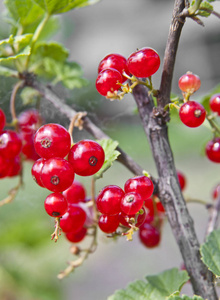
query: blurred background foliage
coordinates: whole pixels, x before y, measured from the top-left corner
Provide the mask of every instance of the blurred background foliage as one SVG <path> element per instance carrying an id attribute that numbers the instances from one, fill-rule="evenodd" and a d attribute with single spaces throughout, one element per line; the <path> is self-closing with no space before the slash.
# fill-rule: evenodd
<path id="1" fill-rule="evenodd" d="M 86 299 L 102 300 L 119 288 L 125 287 L 128 282 L 162 270 L 181 265 L 181 258 L 168 224 L 165 222 L 161 245 L 156 249 L 150 250 L 141 245 L 136 234 L 133 243 L 128 243 L 122 237 L 117 243 L 105 239 L 100 232 L 98 249 L 83 266 L 68 278 L 60 282 L 55 276 L 66 266 L 66 262 L 72 258 L 68 251 L 70 244 L 62 236 L 56 245 L 50 239 L 54 224 L 44 211 L 43 202 L 48 193 L 33 182 L 30 173 L 32 162 L 25 162 L 24 185 L 13 203 L 0 207 L 0 300 L 59 300 Z M 119 141 L 120 146 L 151 174 L 157 175 L 148 144 L 137 114 L 134 102 L 131 96 L 127 96 L 121 101 L 110 102 L 98 94 L 94 84 L 100 60 L 109 53 L 118 53 L 127 56 L 137 48 L 148 46 L 157 50 L 162 61 L 172 12 L 173 1 L 127 0 L 103 0 L 93 6 L 69 12 L 63 16 L 56 17 L 49 24 L 55 34 L 50 39 L 63 42 L 66 48 L 70 50 L 70 59 L 79 63 L 83 68 L 85 77 L 88 81 L 88 85 L 81 89 L 67 90 L 59 84 L 55 88 L 58 94 L 77 110 L 86 110 L 93 121 L 115 140 Z M 220 81 L 219 55 L 220 47 L 219 20 L 212 16 L 206 21 L 204 29 L 191 20 L 187 20 L 183 32 L 177 57 L 173 83 L 173 92 L 179 95 L 178 80 L 181 75 L 190 70 L 200 76 L 202 84 L 201 88 L 195 95 L 195 99 L 207 104 L 210 93 Z M 204 156 L 204 146 L 211 137 L 211 131 L 205 126 L 193 130 L 185 127 L 180 123 L 176 112 L 172 111 L 169 126 L 169 134 L 177 168 L 185 173 L 187 180 L 186 196 L 211 202 L 211 193 L 213 186 L 219 182 L 219 166 L 208 161 Z M 123 187 L 124 182 L 133 175 L 117 162 L 113 166 L 97 184 L 97 192 L 106 184 L 116 184 Z M 208 216 L 206 209 L 195 204 L 189 204 L 189 209 L 195 221 L 196 229 L 202 243 Z M 0 106 L 7 113 L 7 121 L 11 120 L 9 112 L 9 100 L 14 80 L 1 77 Z M 43 116 L 47 122 L 59 122 L 67 127 L 69 122 L 47 102 L 43 101 L 40 108 Z M 9 190 L 17 184 L 17 178 L 0 180 L 0 195 L 3 200 Z M 3 16 L 0 20 L 0 38 L 8 38 L 9 31 Z M 78 140 L 89 136 L 85 131 L 79 132 L 76 128 L 73 139 Z M 30 105 L 24 106 L 21 98 L 17 97 L 16 109 L 18 113 Z M 85 184 L 89 196 L 90 194 L 90 178 L 77 178 Z M 158 87 L 162 66 L 153 79 L 154 85 Z M 220 12 L 220 3 L 216 2 L 214 7 Z M 0 2 L 2 12 L 4 9 L 3 2 Z M 189 284 L 185 291 L 190 289 Z"/>

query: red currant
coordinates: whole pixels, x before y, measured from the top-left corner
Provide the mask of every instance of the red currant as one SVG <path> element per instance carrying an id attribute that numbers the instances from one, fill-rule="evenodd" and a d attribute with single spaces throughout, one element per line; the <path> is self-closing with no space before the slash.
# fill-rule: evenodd
<path id="1" fill-rule="evenodd" d="M 0 111 L 0 133 L 2 131 L 6 123 L 6 117 L 4 112 L 1 108 Z"/>
<path id="2" fill-rule="evenodd" d="M 20 156 L 17 156 L 13 158 L 8 161 L 8 171 L 7 175 L 8 177 L 12 177 L 16 176 L 20 174 L 22 168 Z"/>
<path id="3" fill-rule="evenodd" d="M 84 225 L 86 220 L 86 214 L 85 212 L 79 205 L 75 204 L 70 204 L 68 207 L 68 211 L 64 214 L 60 220 L 60 226 L 64 233 L 65 232 L 76 232 L 80 230 Z"/>
<path id="4" fill-rule="evenodd" d="M 139 232 L 139 236 L 141 241 L 146 247 L 151 248 L 155 247 L 159 245 L 161 236 L 159 230 L 151 225 L 145 222 L 144 224 L 140 226 Z"/>
<path id="5" fill-rule="evenodd" d="M 206 155 L 210 161 L 211 160 L 213 162 L 220 163 L 220 138 L 218 137 L 215 138 L 207 143 L 205 150 L 206 150 Z"/>
<path id="6" fill-rule="evenodd" d="M 46 160 L 42 158 L 41 158 L 36 161 L 35 162 L 32 167 L 31 174 L 32 172 L 32 176 L 34 180 L 39 186 L 44 187 L 44 186 L 41 179 L 41 174 L 42 168 L 44 164 L 44 163 Z"/>
<path id="7" fill-rule="evenodd" d="M 0 179 L 3 178 L 5 178 L 8 174 L 8 169 L 9 159 L 6 159 L 5 157 L 0 154 Z"/>
<path id="8" fill-rule="evenodd" d="M 119 90 L 123 81 L 122 76 L 118 70 L 109 68 L 110 69 L 105 69 L 100 72 L 97 77 L 96 82 L 96 88 L 99 93 L 104 96 L 107 96 L 108 92 L 114 93 L 114 91 L 118 91 Z"/>
<path id="9" fill-rule="evenodd" d="M 136 192 L 141 195 L 141 197 L 145 200 L 150 197 L 151 197 L 152 194 L 154 189 L 153 183 L 150 178 L 147 177 L 143 175 L 141 176 L 137 176 L 127 180 L 125 183 L 124 187 L 125 193 L 132 192 Z"/>
<path id="10" fill-rule="evenodd" d="M 121 209 L 121 200 L 125 193 L 124 192 L 121 188 L 115 185 L 111 185 L 104 187 L 100 192 L 96 200 L 97 209 L 103 214 L 112 215 L 120 213 Z"/>
<path id="11" fill-rule="evenodd" d="M 78 181 L 74 180 L 74 181 L 70 187 L 66 190 L 63 193 L 63 194 L 66 198 L 68 202 L 69 203 L 73 203 L 84 202 L 86 197 L 86 192 L 84 186 Z"/>
<path id="12" fill-rule="evenodd" d="M 136 223 L 134 224 L 136 227 L 140 227 L 144 222 L 146 218 L 146 211 L 144 207 L 142 208 L 143 212 L 144 213 L 138 213 L 137 218 L 135 214 L 133 215 L 129 215 L 131 216 L 124 214 L 126 213 L 121 212 L 119 215 L 119 218 L 120 224 L 126 227 L 130 227 L 129 225 L 129 221 L 131 218 L 135 220 L 136 217 Z"/>
<path id="13" fill-rule="evenodd" d="M 23 142 L 22 151 L 22 152 L 26 159 L 35 161 L 41 157 L 36 153 L 34 145 L 34 136 L 32 135 L 27 134 L 23 134 L 23 132 L 21 132 L 21 137 Z"/>
<path id="14" fill-rule="evenodd" d="M 98 67 L 98 73 L 99 73 L 103 70 L 111 68 L 111 69 L 115 69 L 121 73 L 121 75 L 122 75 L 124 71 L 127 74 L 129 74 L 129 72 L 127 69 L 126 63 L 127 61 L 125 57 L 119 54 L 110 54 L 101 60 L 101 61 Z M 123 76 L 122 76 L 123 82 L 127 80 L 127 78 Z"/>
<path id="15" fill-rule="evenodd" d="M 178 171 L 177 172 L 178 179 L 180 186 L 181 190 L 184 190 L 186 185 L 186 178 L 184 174 L 182 172 Z"/>
<path id="16" fill-rule="evenodd" d="M 185 103 L 180 107 L 179 114 L 181 121 L 187 126 L 193 128 L 200 126 L 204 121 L 206 116 L 206 112 L 203 106 L 199 103 L 195 101 L 188 101 Z"/>
<path id="17" fill-rule="evenodd" d="M 43 185 L 49 190 L 55 192 L 61 192 L 67 189 L 72 183 L 74 179 L 74 172 L 72 166 L 69 162 L 62 158 L 52 158 L 45 161 L 41 171 L 41 180 Z"/>
<path id="18" fill-rule="evenodd" d="M 215 200 L 219 197 L 220 193 L 220 183 L 216 185 L 213 190 L 212 194 L 212 198 Z"/>
<path id="19" fill-rule="evenodd" d="M 216 94 L 211 97 L 209 102 L 211 110 L 214 112 L 216 112 L 220 117 L 220 94 Z"/>
<path id="20" fill-rule="evenodd" d="M 158 54 L 154 49 L 150 48 L 143 48 L 131 54 L 127 60 L 127 64 L 128 70 L 134 76 L 142 78 L 151 76 L 159 69 L 160 63 L 160 58 Z"/>
<path id="21" fill-rule="evenodd" d="M 187 73 L 181 76 L 178 83 L 179 85 L 180 90 L 187 93 L 192 94 L 200 88 L 201 82 L 199 76 L 196 75 L 190 72 L 187 72 Z"/>
<path id="22" fill-rule="evenodd" d="M 22 147 L 22 142 L 19 136 L 15 131 L 9 130 L 4 130 L 6 131 L 2 131 L 0 135 L 0 152 L 5 158 L 9 158 L 9 159 L 13 158 L 18 155 L 21 151 Z"/>
<path id="23" fill-rule="evenodd" d="M 111 233 L 115 232 L 119 225 L 119 216 L 117 215 L 101 215 L 98 222 L 99 227 L 103 232 L 107 233 Z"/>
<path id="24" fill-rule="evenodd" d="M 48 215 L 52 216 L 53 217 L 60 217 L 66 213 L 68 206 L 67 200 L 65 198 L 61 193 L 52 193 L 46 197 L 44 204 L 45 209 Z"/>
<path id="25" fill-rule="evenodd" d="M 51 124 L 46 124 L 40 127 L 36 133 L 34 139 L 34 146 L 36 151 L 41 157 L 46 158 L 59 157 L 64 158 L 68 153 L 70 149 L 71 145 L 71 138 L 69 132 L 62 126 L 58 124 L 50 123 Z"/>
<path id="26" fill-rule="evenodd" d="M 139 194 L 135 192 L 129 192 L 124 195 L 121 200 L 121 209 L 125 214 L 129 215 L 133 215 L 139 212 L 142 207 L 143 207 L 144 201 L 140 194 Z"/>
<path id="27" fill-rule="evenodd" d="M 68 232 L 66 233 L 66 237 L 69 241 L 73 243 L 77 243 L 83 240 L 85 237 L 87 233 L 87 229 L 83 227 L 82 229 L 81 229 L 77 232 Z"/>
<path id="28" fill-rule="evenodd" d="M 21 113 L 18 117 L 18 122 L 19 128 L 23 133 L 28 134 L 35 134 L 35 133 L 41 125 L 42 123 L 42 119 L 39 113 L 36 109 L 30 109 Z"/>
<path id="29" fill-rule="evenodd" d="M 103 148 L 96 142 L 92 140 L 86 140 L 88 139 L 77 142 L 79 143 L 74 144 L 70 150 L 68 157 L 69 162 L 72 164 L 75 173 L 81 176 L 88 176 L 93 175 L 98 172 L 101 168 L 104 162 L 105 158 L 105 154 Z"/>

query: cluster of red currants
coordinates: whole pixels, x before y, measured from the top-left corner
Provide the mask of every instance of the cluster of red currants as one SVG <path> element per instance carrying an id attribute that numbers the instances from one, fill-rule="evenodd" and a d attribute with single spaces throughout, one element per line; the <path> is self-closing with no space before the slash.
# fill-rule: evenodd
<path id="1" fill-rule="evenodd" d="M 108 96 L 119 90 L 124 82 L 128 79 L 130 74 L 136 77 L 143 78 L 149 77 L 153 75 L 159 68 L 160 64 L 160 58 L 158 54 L 154 49 L 150 48 L 143 48 L 131 54 L 128 59 L 123 56 L 119 54 L 110 54 L 105 57 L 100 63 L 98 67 L 98 76 L 96 80 L 96 88 L 99 93 L 104 96 Z"/>
<path id="2" fill-rule="evenodd" d="M 17 131 L 9 129 L 5 129 L 6 123 L 6 118 L 4 112 L 0 108 L 0 178 L 13 177 L 19 175 L 21 171 L 22 167 L 22 159 L 28 159 L 35 160 L 40 157 L 36 154 L 33 143 L 33 138 L 36 131 L 39 127 L 41 123 L 41 119 L 39 113 L 35 110 L 28 110 L 22 113 L 18 117 L 17 122 L 15 126 L 17 125 Z"/>
<path id="3" fill-rule="evenodd" d="M 200 126 L 204 122 L 206 117 L 207 117 L 210 123 L 213 117 L 207 116 L 207 113 L 203 105 L 198 102 L 188 99 L 192 94 L 200 88 L 201 83 L 200 78 L 196 75 L 189 72 L 180 77 L 179 82 L 179 87 L 183 93 L 184 99 L 184 104 L 180 107 L 179 114 L 181 121 L 187 126 L 193 128 Z M 216 163 L 220 163 L 220 137 L 215 134 L 214 135 L 213 139 L 207 143 L 205 149 L 208 159 Z M 218 116 L 220 116 L 220 94 L 214 94 L 209 101 L 210 110 Z"/>
<path id="4" fill-rule="evenodd" d="M 72 192 L 64 192 L 73 185 L 75 174 L 82 176 L 89 176 L 94 174 L 99 171 L 103 164 L 105 159 L 105 154 L 103 149 L 97 142 L 90 140 L 82 140 L 76 143 L 71 148 L 71 137 L 68 131 L 62 126 L 58 124 L 50 123 L 40 127 L 36 133 L 34 139 L 34 146 L 36 151 L 41 158 L 34 163 L 32 167 L 32 175 L 34 180 L 42 187 L 44 187 L 53 192 L 53 193 L 47 196 L 44 203 L 45 210 L 50 216 L 58 218 L 62 217 L 67 212 L 75 210 L 75 207 L 70 205 L 72 201 L 68 195 Z M 74 214 L 74 211 L 69 214 Z M 66 232 L 65 228 L 63 231 Z"/>

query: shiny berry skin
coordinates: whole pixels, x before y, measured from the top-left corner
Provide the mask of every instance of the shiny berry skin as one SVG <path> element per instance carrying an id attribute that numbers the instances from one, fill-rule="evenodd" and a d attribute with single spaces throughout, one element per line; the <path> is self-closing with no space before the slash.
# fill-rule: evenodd
<path id="1" fill-rule="evenodd" d="M 124 187 L 125 193 L 132 192 L 136 192 L 141 195 L 141 196 L 144 200 L 148 199 L 152 195 L 154 188 L 153 183 L 150 178 L 147 177 L 143 175 L 142 176 L 138 176 L 128 179 L 125 183 Z"/>
<path id="2" fill-rule="evenodd" d="M 12 177 L 16 176 L 20 174 L 22 168 L 20 156 L 17 156 L 9 160 L 8 161 L 8 170 L 7 175 L 8 177 Z"/>
<path id="3" fill-rule="evenodd" d="M 127 67 L 129 72 L 134 76 L 142 78 L 151 76 L 159 69 L 160 63 L 160 58 L 158 54 L 154 49 L 150 48 L 143 48 L 131 54 L 127 60 Z"/>
<path id="4" fill-rule="evenodd" d="M 18 155 L 21 151 L 22 147 L 22 142 L 19 136 L 15 131 L 11 130 L 4 130 L 6 131 L 2 131 L 0 135 L 0 154 L 4 156 L 5 158 L 9 158 L 9 159 L 13 158 Z"/>
<path id="5" fill-rule="evenodd" d="M 118 91 L 119 90 L 123 81 L 122 76 L 118 70 L 109 68 L 110 69 L 105 69 L 100 72 L 97 77 L 96 82 L 96 88 L 99 93 L 104 96 L 107 96 L 108 92 L 114 93 L 114 91 Z"/>
<path id="6" fill-rule="evenodd" d="M 67 189 L 72 183 L 74 179 L 74 172 L 72 166 L 69 162 L 62 158 L 52 158 L 45 161 L 41 171 L 41 180 L 43 185 L 49 190 L 55 192 L 61 192 Z"/>
<path id="7" fill-rule="evenodd" d="M 220 163 L 220 138 L 218 137 L 215 138 L 207 143 L 205 148 L 206 154 L 207 158 L 213 162 L 218 163 Z"/>
<path id="8" fill-rule="evenodd" d="M 119 186 L 115 185 L 108 185 L 101 190 L 96 200 L 97 209 L 103 214 L 110 215 L 119 214 L 121 210 L 121 200 L 125 193 L 124 192 Z"/>
<path id="9" fill-rule="evenodd" d="M 69 241 L 73 243 L 77 243 L 83 240 L 85 237 L 87 233 L 87 229 L 83 227 L 82 229 L 81 229 L 77 232 L 70 232 L 66 233 L 66 237 Z"/>
<path id="10" fill-rule="evenodd" d="M 179 87 L 182 92 L 186 92 L 187 93 L 192 94 L 200 88 L 201 82 L 199 76 L 189 72 L 187 72 L 187 73 L 181 76 L 178 82 Z"/>
<path id="11" fill-rule="evenodd" d="M 74 180 L 74 181 L 70 187 L 67 190 L 63 191 L 63 195 L 64 195 L 68 202 L 69 203 L 73 203 L 84 202 L 86 197 L 86 192 L 84 186 L 78 181 Z"/>
<path id="12" fill-rule="evenodd" d="M 99 227 L 103 232 L 108 233 L 112 233 L 116 231 L 119 225 L 119 216 L 117 215 L 101 215 L 98 222 Z"/>
<path id="13" fill-rule="evenodd" d="M 113 53 L 115 54 L 110 54 L 103 58 L 100 63 L 98 67 L 98 73 L 99 73 L 103 70 L 108 69 L 110 68 L 115 69 L 121 73 L 121 75 L 122 75 L 124 71 L 127 74 L 129 74 L 129 72 L 127 69 L 126 63 L 127 61 L 125 57 L 119 54 L 117 54 Z M 123 82 L 127 80 L 127 78 L 123 76 L 122 76 Z"/>
<path id="14" fill-rule="evenodd" d="M 9 159 L 6 159 L 5 157 L 0 154 L 0 179 L 3 178 L 5 178 L 8 174 L 8 169 Z"/>
<path id="15" fill-rule="evenodd" d="M 200 126 L 204 121 L 206 116 L 206 112 L 203 106 L 199 103 L 195 101 L 187 101 L 187 102 L 183 104 L 180 108 L 179 112 L 179 116 L 182 122 L 187 126 L 193 128 Z"/>
<path id="16" fill-rule="evenodd" d="M 45 209 L 48 215 L 52 216 L 53 217 L 60 217 L 66 213 L 68 206 L 67 200 L 65 198 L 61 193 L 52 193 L 46 197 L 44 204 Z"/>
<path id="17" fill-rule="evenodd" d="M 212 96 L 209 101 L 209 104 L 212 111 L 217 113 L 219 117 L 220 115 L 220 94 L 216 94 Z"/>
<path id="18" fill-rule="evenodd" d="M 135 221 L 135 217 L 136 215 L 134 214 L 129 216 L 122 212 L 120 213 L 119 214 L 119 218 L 120 224 L 126 227 L 130 227 L 129 224 L 129 219 L 133 218 Z M 144 207 L 142 208 L 143 212 L 142 214 L 138 214 L 137 216 L 137 220 L 135 224 L 134 224 L 136 227 L 140 227 L 144 222 L 146 218 L 146 210 Z"/>
<path id="19" fill-rule="evenodd" d="M 44 186 L 41 179 L 41 172 L 44 164 L 46 160 L 42 158 L 41 158 L 36 161 L 35 162 L 32 167 L 31 171 L 32 175 L 32 177 L 37 184 L 42 187 L 44 187 Z"/>
<path id="20" fill-rule="evenodd" d="M 22 152 L 25 157 L 25 159 L 35 161 L 41 157 L 36 153 L 34 145 L 34 136 L 30 134 L 23 134 L 23 132 L 21 132 L 21 136 L 23 144 L 22 147 Z"/>
<path id="21" fill-rule="evenodd" d="M 184 174 L 182 172 L 178 171 L 177 172 L 178 179 L 180 186 L 181 190 L 184 190 L 186 185 L 186 178 Z"/>
<path id="22" fill-rule="evenodd" d="M 139 194 L 135 192 L 128 192 L 130 193 L 125 193 L 121 200 L 121 211 L 128 215 L 133 215 L 140 211 L 141 208 L 143 207 L 144 201 L 140 194 Z"/>
<path id="23" fill-rule="evenodd" d="M 58 124 L 52 123 L 48 124 L 46 124 L 40 127 L 36 133 L 34 139 L 34 146 L 36 151 L 41 157 L 46 158 L 59 157 L 64 158 L 68 153 L 70 149 L 71 145 L 71 138 L 69 132 L 62 126 Z"/>
<path id="24" fill-rule="evenodd" d="M 76 232 L 80 230 L 84 226 L 86 219 L 86 214 L 85 212 L 79 205 L 75 204 L 70 204 L 72 205 L 68 205 L 68 209 L 66 213 L 64 214 L 60 220 L 60 226 L 64 233 L 65 232 Z"/>
<path id="25" fill-rule="evenodd" d="M 93 175 L 98 172 L 101 168 L 104 162 L 105 158 L 105 154 L 103 148 L 96 142 L 92 140 L 85 139 L 74 144 L 70 150 L 68 157 L 68 161 L 72 164 L 74 171 L 77 175 L 84 176 L 89 176 Z"/>
<path id="26" fill-rule="evenodd" d="M 6 117 L 4 112 L 1 108 L 0 111 L 0 132 L 3 130 L 6 123 Z"/>
<path id="27" fill-rule="evenodd" d="M 139 236 L 141 241 L 147 248 L 151 248 L 155 247 L 159 245 L 161 236 L 159 230 L 151 225 L 145 222 L 145 223 L 140 226 L 139 231 Z"/>
<path id="28" fill-rule="evenodd" d="M 26 134 L 35 134 L 35 133 L 39 128 L 42 124 L 42 119 L 39 112 L 35 109 L 28 109 L 30 110 L 23 111 L 18 117 L 18 122 L 19 130 Z"/>

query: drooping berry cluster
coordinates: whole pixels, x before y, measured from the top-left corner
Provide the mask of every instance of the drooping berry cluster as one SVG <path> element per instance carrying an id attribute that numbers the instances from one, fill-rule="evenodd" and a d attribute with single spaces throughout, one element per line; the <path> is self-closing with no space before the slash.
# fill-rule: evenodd
<path id="1" fill-rule="evenodd" d="M 69 207 L 67 199 L 72 192 L 66 189 L 70 188 L 74 181 L 75 174 L 83 176 L 89 176 L 95 174 L 103 165 L 105 158 L 104 150 L 102 148 L 97 142 L 90 140 L 82 140 L 75 144 L 71 148 L 71 138 L 69 133 L 62 125 L 52 123 L 50 124 L 46 124 L 39 128 L 34 137 L 34 146 L 36 151 L 41 158 L 34 163 L 32 167 L 32 175 L 37 184 L 53 192 L 45 200 L 44 204 L 46 212 L 53 217 L 59 218 L 70 210 L 75 209 Z"/>
<path id="2" fill-rule="evenodd" d="M 143 48 L 131 54 L 127 59 L 123 56 L 119 54 L 110 54 L 103 58 L 100 63 L 98 67 L 98 76 L 96 80 L 96 88 L 99 93 L 104 96 L 111 98 L 118 90 L 123 89 L 123 83 L 128 79 L 132 79 L 133 83 L 136 79 L 128 77 L 131 73 L 134 77 L 143 78 L 150 77 L 159 69 L 160 63 L 160 58 L 158 54 L 154 49 L 150 48 Z M 129 91 L 129 87 L 126 85 L 126 91 Z"/>

